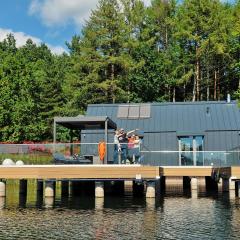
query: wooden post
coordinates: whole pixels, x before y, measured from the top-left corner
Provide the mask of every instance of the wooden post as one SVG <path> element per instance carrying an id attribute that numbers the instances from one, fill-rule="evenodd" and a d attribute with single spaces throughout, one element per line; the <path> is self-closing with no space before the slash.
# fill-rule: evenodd
<path id="1" fill-rule="evenodd" d="M 230 179 L 228 178 L 222 178 L 222 191 L 225 192 L 229 192 L 230 188 Z"/>
<path id="2" fill-rule="evenodd" d="M 133 195 L 136 196 L 143 196 L 144 190 L 144 186 L 143 182 L 137 181 L 133 181 L 133 186 L 132 184 L 133 191 Z"/>
<path id="3" fill-rule="evenodd" d="M 69 181 L 67 180 L 62 180 L 61 183 L 61 197 L 68 197 L 69 195 Z"/>
<path id="4" fill-rule="evenodd" d="M 37 179 L 37 183 L 35 184 L 37 184 L 36 199 L 36 205 L 37 207 L 41 207 L 43 202 L 43 180 L 41 180 Z"/>
<path id="5" fill-rule="evenodd" d="M 21 179 L 19 182 L 19 194 L 21 194 L 26 195 L 27 193 L 27 180 L 25 179 Z"/>

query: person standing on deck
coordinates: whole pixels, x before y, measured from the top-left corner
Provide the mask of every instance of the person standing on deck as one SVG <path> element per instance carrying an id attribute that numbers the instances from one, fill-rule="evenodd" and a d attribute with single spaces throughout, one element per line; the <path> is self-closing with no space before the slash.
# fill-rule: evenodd
<path id="1" fill-rule="evenodd" d="M 126 163 L 128 151 L 128 136 L 132 133 L 136 131 L 137 129 L 130 131 L 126 133 L 125 132 L 123 128 L 121 129 L 120 130 L 120 134 L 118 138 L 121 149 L 121 163 L 127 164 Z"/>
<path id="2" fill-rule="evenodd" d="M 114 164 L 118 164 L 118 161 L 119 151 L 121 151 L 119 141 L 119 139 L 118 139 L 120 135 L 120 131 L 118 130 L 115 131 L 114 140 L 114 157 L 113 155 Z"/>

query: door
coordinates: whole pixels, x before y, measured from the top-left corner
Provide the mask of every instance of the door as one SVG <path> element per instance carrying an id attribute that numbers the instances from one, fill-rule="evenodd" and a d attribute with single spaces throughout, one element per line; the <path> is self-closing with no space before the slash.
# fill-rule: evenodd
<path id="1" fill-rule="evenodd" d="M 188 166 L 186 165 L 193 166 L 200 166 L 204 164 L 203 159 L 203 136 L 186 136 L 182 137 L 179 137 L 179 165 Z"/>

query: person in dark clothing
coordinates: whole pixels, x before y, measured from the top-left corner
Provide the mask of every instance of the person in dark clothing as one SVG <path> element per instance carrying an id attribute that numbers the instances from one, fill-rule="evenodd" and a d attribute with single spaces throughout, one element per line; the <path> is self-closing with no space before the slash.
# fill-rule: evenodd
<path id="1" fill-rule="evenodd" d="M 126 164 L 127 156 L 127 148 L 128 142 L 127 133 L 125 133 L 123 129 L 120 129 L 120 133 L 118 137 L 119 145 L 120 143 L 121 157 L 121 163 L 122 163 Z"/>
<path id="2" fill-rule="evenodd" d="M 120 129 L 120 133 L 118 137 L 119 145 L 120 145 L 121 155 L 121 163 L 127 164 L 126 163 L 126 162 L 128 154 L 128 137 L 129 135 L 137 130 L 139 129 L 137 129 L 133 130 L 126 133 L 124 130 L 125 129 Z"/>

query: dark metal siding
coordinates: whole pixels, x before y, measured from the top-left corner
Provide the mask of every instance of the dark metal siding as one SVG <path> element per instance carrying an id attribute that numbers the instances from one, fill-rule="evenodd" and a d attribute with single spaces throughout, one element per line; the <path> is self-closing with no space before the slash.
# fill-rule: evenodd
<path id="1" fill-rule="evenodd" d="M 123 119 L 117 118 L 118 104 L 109 104 L 89 105 L 87 111 L 87 115 L 92 116 L 107 116 L 117 123 L 118 128 L 123 128 L 127 131 L 138 128 L 144 131 L 144 146 L 150 150 L 178 151 L 178 139 L 177 137 L 179 133 L 189 135 L 204 135 L 204 150 L 210 151 L 229 150 L 235 148 L 240 145 L 240 137 L 239 133 L 240 129 L 240 111 L 236 102 L 227 103 L 225 102 L 187 102 L 183 103 L 155 103 L 151 104 L 151 117 L 144 119 Z M 178 161 L 178 153 L 160 154 L 154 153 L 150 154 L 145 152 L 145 162 L 151 164 L 157 164 L 161 161 L 161 165 L 168 165 L 171 163 Z M 100 139 L 95 135 L 91 135 L 91 139 L 87 137 L 84 141 L 88 142 L 89 141 L 96 142 Z M 113 133 L 109 141 L 113 141 Z"/>

